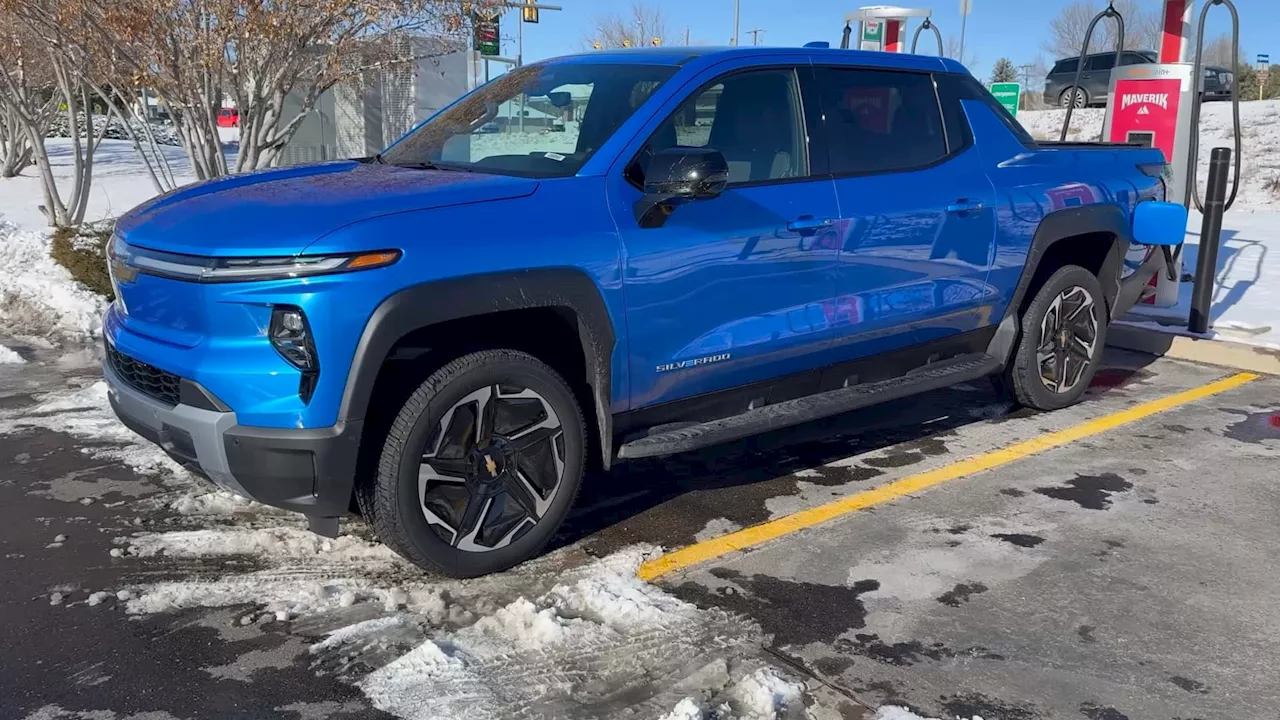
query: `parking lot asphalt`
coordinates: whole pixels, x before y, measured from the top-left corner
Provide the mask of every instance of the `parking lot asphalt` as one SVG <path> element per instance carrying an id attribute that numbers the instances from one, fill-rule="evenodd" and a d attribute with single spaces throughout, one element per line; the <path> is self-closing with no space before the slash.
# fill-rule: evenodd
<path id="1" fill-rule="evenodd" d="M 857 718 L 862 707 L 894 702 L 943 717 L 1026 718 L 1279 718 L 1280 682 L 1270 670 L 1280 664 L 1280 580 L 1271 570 L 1280 549 L 1278 473 L 1280 435 L 1271 418 L 1280 408 L 1280 379 L 1263 379 L 1035 454 L 662 575 L 655 582 L 689 602 L 728 610 L 756 624 L 760 658 L 808 679 L 811 687 L 843 700 L 842 715 Z M 321 632 L 303 622 L 238 626 L 239 608 L 194 609 L 136 617 L 85 601 L 86 592 L 171 577 L 227 572 L 224 566 L 113 558 L 113 538 L 178 522 L 163 511 L 137 511 L 140 501 L 165 491 L 160 482 L 86 452 L 86 442 L 50 428 L 0 435 L 0 554 L 5 580 L 0 598 L 0 717 L 275 717 L 380 717 L 349 677 L 318 664 L 307 648 Z M 985 384 L 976 383 L 685 456 L 635 463 L 589 479 L 576 510 L 557 540 L 550 573 L 644 542 L 674 550 L 816 507 L 1216 382 L 1230 371 L 1114 351 L 1085 403 L 1056 413 L 1036 414 L 1004 404 Z M 34 365 L 5 372 L 0 409 L 16 408 L 93 372 Z M 528 572 L 500 591 L 505 596 L 527 590 Z"/>
<path id="2" fill-rule="evenodd" d="M 1280 380 L 1263 378 L 1102 433 L 779 538 L 658 579 L 683 599 L 744 613 L 762 625 L 770 652 L 868 704 L 901 704 L 934 717 L 1032 718 L 1278 718 L 1280 677 L 1268 669 L 1280 665 L 1280 579 L 1273 561 L 1280 549 L 1280 432 L 1274 419 L 1280 403 Z M 995 420 L 947 430 L 937 436 L 950 452 L 920 459 L 916 468 L 976 454 L 1207 383 L 1225 374 L 1217 369 L 1164 361 L 1142 367 L 1143 378 L 1068 411 L 1017 420 Z M 884 451 L 835 463 L 840 468 L 874 467 Z"/>

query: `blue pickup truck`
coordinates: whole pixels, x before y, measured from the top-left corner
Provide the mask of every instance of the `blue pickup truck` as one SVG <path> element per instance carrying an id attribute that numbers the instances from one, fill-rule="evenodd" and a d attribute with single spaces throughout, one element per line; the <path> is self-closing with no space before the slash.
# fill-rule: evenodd
<path id="1" fill-rule="evenodd" d="M 1164 206 L 1166 166 L 1159 150 L 1122 146 L 1048 145 L 1035 142 L 958 63 L 940 58 L 826 49 L 662 48 L 565 57 L 517 68 L 458 100 L 373 158 L 243 174 L 187 187 L 141 205 L 119 221 L 107 254 L 118 297 L 105 315 L 105 373 L 114 409 L 124 423 L 224 489 L 306 515 L 316 533 L 336 534 L 340 517 L 361 514 L 382 541 L 425 569 L 471 577 L 509 567 L 541 551 L 569 511 L 588 467 L 692 450 L 986 376 L 1023 405 L 1051 411 L 1079 400 L 1097 367 L 1110 321 L 1136 301 L 1163 259 L 1134 226 L 1146 207 Z"/>

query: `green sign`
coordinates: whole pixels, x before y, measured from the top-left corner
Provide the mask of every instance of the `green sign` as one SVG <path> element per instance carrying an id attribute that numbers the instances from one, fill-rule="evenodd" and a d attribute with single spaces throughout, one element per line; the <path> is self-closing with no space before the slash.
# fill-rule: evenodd
<path id="1" fill-rule="evenodd" d="M 872 20 L 868 20 L 863 22 L 862 35 L 863 42 L 881 42 L 883 38 L 885 21 Z"/>
<path id="2" fill-rule="evenodd" d="M 500 52 L 499 15 L 495 12 L 484 11 L 477 9 L 472 12 L 473 34 L 473 46 L 483 56 L 497 56 Z"/>
<path id="3" fill-rule="evenodd" d="M 1016 117 L 1020 103 L 1021 87 L 1019 83 L 1013 82 L 1007 82 L 1003 83 L 993 83 L 991 87 L 991 92 L 997 101 L 1007 109 L 1010 113 Z"/>

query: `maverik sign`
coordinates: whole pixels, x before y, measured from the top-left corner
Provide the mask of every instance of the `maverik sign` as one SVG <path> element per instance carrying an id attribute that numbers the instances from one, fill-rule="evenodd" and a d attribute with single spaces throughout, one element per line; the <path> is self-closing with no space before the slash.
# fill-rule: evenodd
<path id="1" fill-rule="evenodd" d="M 1116 83 L 1114 98 L 1120 101 L 1114 108 L 1109 142 L 1136 142 L 1159 148 L 1163 151 L 1167 162 L 1173 162 L 1181 88 L 1181 82 L 1177 79 L 1143 79 L 1139 80 L 1121 80 Z"/>
<path id="2" fill-rule="evenodd" d="M 1130 93 L 1122 96 L 1120 109 L 1123 110 L 1133 105 L 1140 105 L 1147 104 L 1157 106 L 1164 110 L 1169 110 L 1170 95 L 1167 93 Z M 1150 109 L 1139 110 L 1139 114 L 1145 115 L 1150 113 Z"/>

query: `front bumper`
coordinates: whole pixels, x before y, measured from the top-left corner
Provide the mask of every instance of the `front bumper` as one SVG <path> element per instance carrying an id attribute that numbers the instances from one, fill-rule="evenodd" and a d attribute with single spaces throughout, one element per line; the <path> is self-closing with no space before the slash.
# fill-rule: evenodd
<path id="1" fill-rule="evenodd" d="M 103 367 L 110 404 L 124 425 L 159 446 L 179 463 L 203 475 L 227 491 L 273 506 L 302 513 L 312 519 L 337 518 L 349 512 L 361 431 L 361 423 L 340 423 L 330 428 L 308 429 L 282 429 L 239 426 L 234 412 L 199 408 L 182 402 L 172 406 L 154 398 L 124 381 L 108 361 Z"/>

